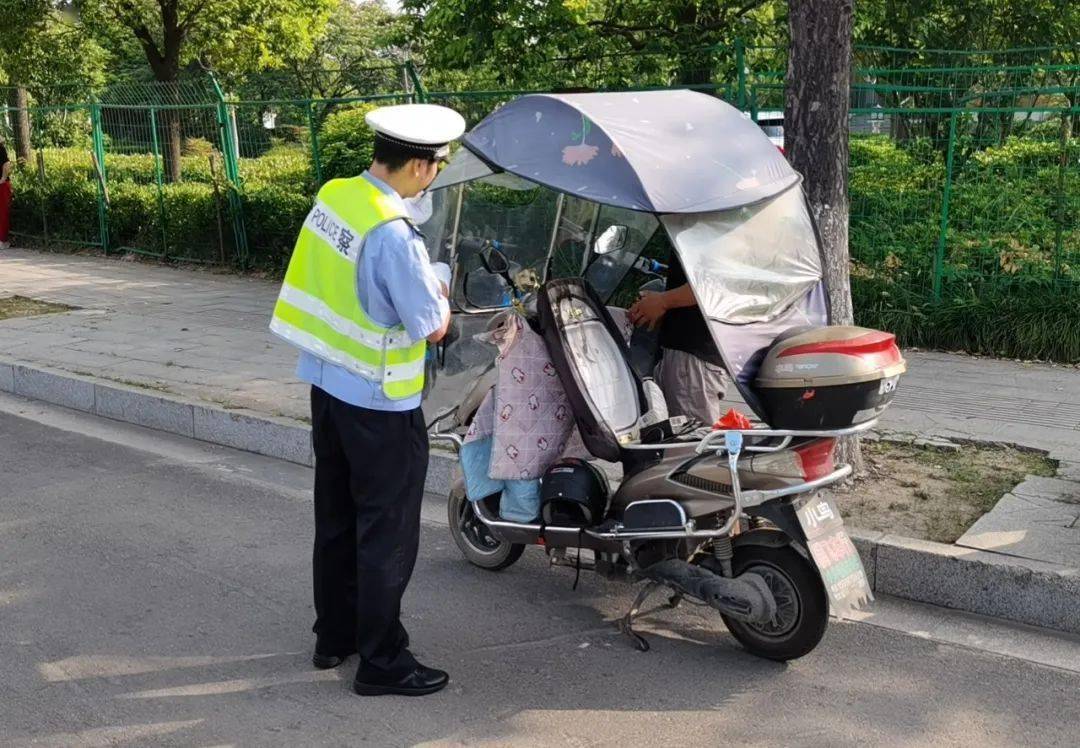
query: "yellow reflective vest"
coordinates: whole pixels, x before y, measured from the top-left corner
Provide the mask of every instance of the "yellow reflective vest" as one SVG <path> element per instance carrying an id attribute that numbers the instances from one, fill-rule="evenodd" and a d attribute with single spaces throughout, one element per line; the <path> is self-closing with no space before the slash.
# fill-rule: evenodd
<path id="1" fill-rule="evenodd" d="M 275 334 L 297 347 L 380 385 L 387 398 L 401 400 L 420 394 L 423 388 L 426 340 L 413 341 L 403 326 L 386 327 L 371 320 L 360 303 L 356 289 L 357 265 L 365 237 L 372 229 L 384 223 L 405 218 L 400 201 L 383 192 L 362 176 L 333 180 L 323 186 L 299 234 L 273 314 L 270 328 Z"/>

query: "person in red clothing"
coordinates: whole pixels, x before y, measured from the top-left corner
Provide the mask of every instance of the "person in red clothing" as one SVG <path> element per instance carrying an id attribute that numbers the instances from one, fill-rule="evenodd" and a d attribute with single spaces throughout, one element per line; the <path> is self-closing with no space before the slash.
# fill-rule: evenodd
<path id="1" fill-rule="evenodd" d="M 7 249 L 9 245 L 10 211 L 12 196 L 10 180 L 10 176 L 13 165 L 8 157 L 3 136 L 0 134 L 0 250 Z"/>

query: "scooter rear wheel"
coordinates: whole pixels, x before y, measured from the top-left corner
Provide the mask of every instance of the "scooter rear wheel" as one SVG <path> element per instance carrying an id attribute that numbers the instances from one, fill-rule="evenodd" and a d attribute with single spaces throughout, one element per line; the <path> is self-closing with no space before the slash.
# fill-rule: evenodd
<path id="1" fill-rule="evenodd" d="M 495 538 L 475 513 L 473 503 L 456 491 L 451 493 L 448 502 L 448 520 L 450 531 L 455 543 L 468 561 L 478 567 L 491 571 L 498 571 L 509 567 L 521 557 L 526 547 L 522 544 L 513 544 Z"/>
<path id="2" fill-rule="evenodd" d="M 815 567 L 791 546 L 773 547 L 747 545 L 736 549 L 733 560 L 733 571 L 736 576 L 751 571 L 764 578 L 777 601 L 777 615 L 767 624 L 752 624 L 722 615 L 724 622 L 735 638 L 752 653 L 761 657 L 778 661 L 792 660 L 805 655 L 814 649 L 822 638 L 828 623 L 829 606 L 826 592 Z"/>

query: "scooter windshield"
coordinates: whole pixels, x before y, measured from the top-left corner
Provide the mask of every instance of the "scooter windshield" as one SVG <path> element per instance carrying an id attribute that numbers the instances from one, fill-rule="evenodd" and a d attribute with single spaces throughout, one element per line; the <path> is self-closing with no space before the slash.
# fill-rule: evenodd
<path id="1" fill-rule="evenodd" d="M 780 334 L 797 327 L 828 325 L 828 312 L 822 280 L 821 258 L 813 226 L 801 190 L 795 186 L 768 201 L 742 208 L 708 214 L 662 216 L 662 221 L 671 238 L 715 342 L 745 401 L 757 410 L 755 396 L 749 386 L 766 351 Z"/>
<path id="2" fill-rule="evenodd" d="M 821 260 L 814 230 L 801 190 L 795 187 L 766 202 L 731 210 L 704 214 L 672 214 L 663 216 L 662 220 L 678 253 L 704 315 L 727 324 L 766 322 L 776 318 L 822 280 Z"/>

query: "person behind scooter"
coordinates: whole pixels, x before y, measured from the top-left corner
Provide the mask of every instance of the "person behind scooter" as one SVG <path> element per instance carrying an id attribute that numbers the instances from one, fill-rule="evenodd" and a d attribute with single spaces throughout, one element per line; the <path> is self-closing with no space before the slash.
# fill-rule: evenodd
<path id="1" fill-rule="evenodd" d="M 707 326 L 677 255 L 672 251 L 667 280 L 667 289 L 663 291 L 642 291 L 640 297 L 629 309 L 630 319 L 636 326 L 659 330 L 660 358 L 652 374 L 664 394 L 669 415 L 688 417 L 711 426 L 720 419 L 723 401 L 729 384 L 721 356 Z"/>

